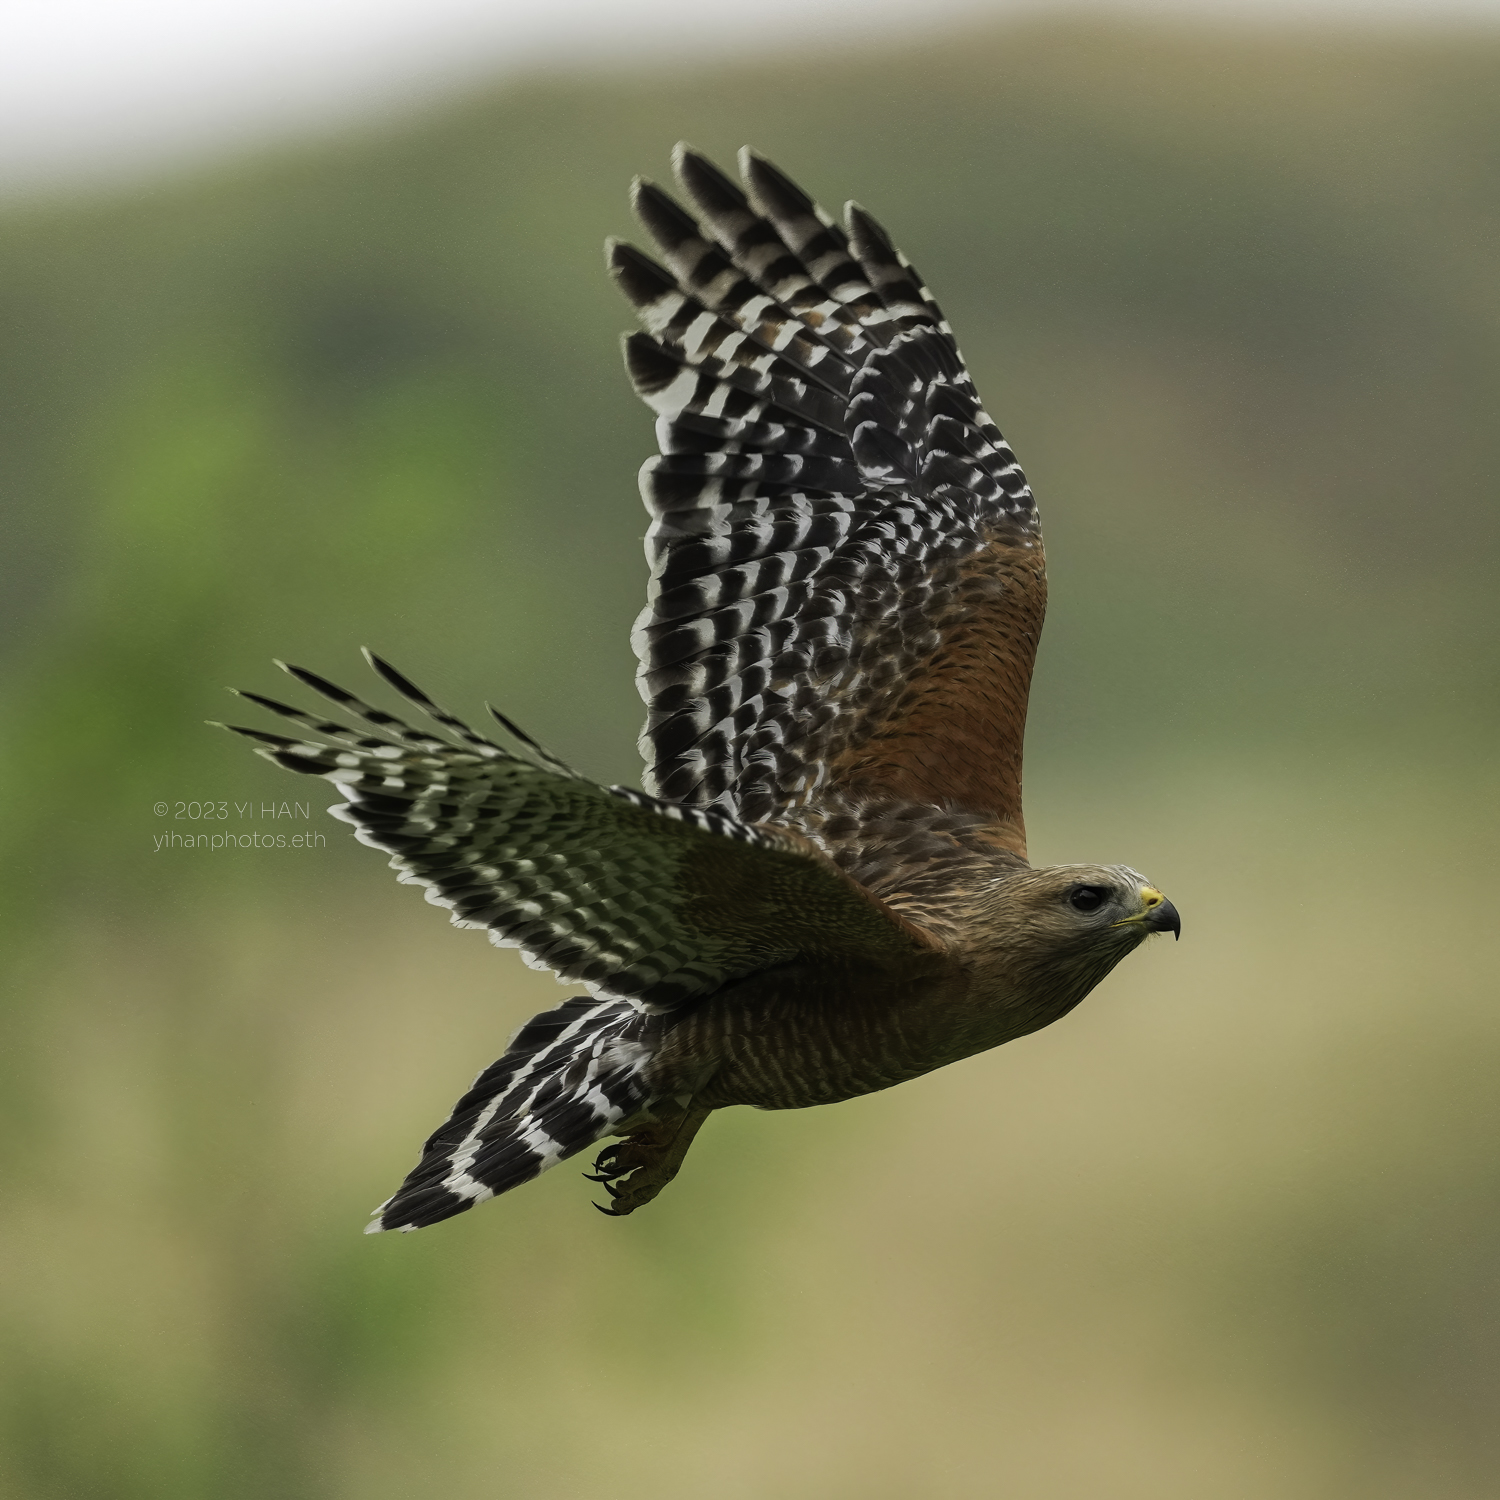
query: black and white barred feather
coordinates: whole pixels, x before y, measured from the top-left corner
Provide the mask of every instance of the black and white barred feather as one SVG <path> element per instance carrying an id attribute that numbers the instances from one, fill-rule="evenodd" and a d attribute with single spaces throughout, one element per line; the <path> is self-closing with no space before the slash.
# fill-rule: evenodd
<path id="1" fill-rule="evenodd" d="M 943 635 L 977 608 L 962 569 L 997 537 L 1035 534 L 1035 505 L 1013 453 L 980 403 L 945 320 L 922 281 L 865 211 L 849 204 L 846 232 L 771 164 L 747 150 L 740 157 L 748 194 L 699 154 L 679 146 L 674 162 L 698 221 L 653 183 L 637 181 L 633 205 L 667 260 L 664 268 L 629 246 L 611 244 L 610 265 L 646 330 L 625 340 L 626 365 L 638 392 L 657 411 L 660 454 L 641 470 L 641 490 L 652 521 L 646 544 L 652 572 L 648 606 L 633 634 L 649 716 L 642 740 L 651 791 L 753 821 L 784 821 L 815 829 L 801 809 L 816 801 L 834 761 L 857 750 L 896 716 L 903 685 L 932 662 Z"/>
<path id="2" fill-rule="evenodd" d="M 395 1195 L 378 1209 L 366 1232 L 426 1227 L 532 1179 L 559 1162 L 591 1146 L 648 1105 L 651 1095 L 643 1071 L 651 1051 L 639 1038 L 647 1019 L 627 1002 L 577 996 L 531 1019 L 512 1040 L 505 1054 L 482 1073 L 455 1106 L 450 1117 L 424 1144 L 422 1157 Z"/>
<path id="3" fill-rule="evenodd" d="M 372 666 L 394 687 L 449 732 L 446 736 L 416 729 L 303 668 L 285 666 L 290 674 L 380 733 L 375 735 L 250 692 L 241 695 L 323 739 L 298 739 L 254 729 L 234 728 L 258 743 L 263 755 L 289 770 L 328 778 L 349 798 L 330 811 L 353 826 L 360 841 L 387 852 L 401 882 L 422 886 L 429 902 L 447 908 L 455 925 L 484 928 L 496 945 L 520 948 L 526 963 L 647 1009 L 668 1009 L 761 965 L 763 950 L 736 942 L 734 934 L 705 932 L 681 919 L 670 898 L 683 884 L 683 866 L 696 858 L 733 862 L 735 846 L 790 847 L 774 830 L 759 830 L 712 810 L 673 805 L 625 787 L 604 788 L 578 775 L 496 714 L 514 744 L 491 742 L 435 703 L 387 663 L 367 653 Z"/>

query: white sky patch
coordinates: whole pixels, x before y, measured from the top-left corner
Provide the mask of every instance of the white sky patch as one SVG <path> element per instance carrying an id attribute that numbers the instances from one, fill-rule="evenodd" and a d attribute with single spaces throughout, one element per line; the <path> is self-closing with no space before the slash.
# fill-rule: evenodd
<path id="1" fill-rule="evenodd" d="M 591 66 L 687 56 L 715 56 L 932 33 L 981 18 L 1081 8 L 1071 0 L 756 0 L 750 4 L 711 0 L 0 0 L 0 191 L 34 190 L 113 178 L 391 113 L 468 83 L 540 66 Z M 1342 17 L 1411 24 L 1458 20 L 1500 22 L 1500 0 L 1088 0 L 1091 9 L 1287 21 Z"/>

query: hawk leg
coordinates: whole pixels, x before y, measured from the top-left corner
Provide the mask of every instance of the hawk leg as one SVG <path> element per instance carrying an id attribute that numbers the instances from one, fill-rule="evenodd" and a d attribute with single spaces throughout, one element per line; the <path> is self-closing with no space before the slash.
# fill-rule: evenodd
<path id="1" fill-rule="evenodd" d="M 695 1136 L 712 1111 L 709 1107 L 690 1105 L 665 1116 L 659 1116 L 626 1133 L 621 1140 L 604 1148 L 596 1158 L 590 1180 L 602 1182 L 612 1201 L 611 1206 L 594 1205 L 611 1216 L 625 1216 L 652 1200 L 676 1175 Z"/>

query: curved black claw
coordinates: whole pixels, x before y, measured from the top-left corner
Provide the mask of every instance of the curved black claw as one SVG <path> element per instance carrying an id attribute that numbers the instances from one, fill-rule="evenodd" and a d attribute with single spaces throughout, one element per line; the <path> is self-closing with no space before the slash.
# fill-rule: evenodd
<path id="1" fill-rule="evenodd" d="M 599 1211 L 607 1216 L 616 1217 L 623 1216 L 619 1210 L 594 1203 L 592 1205 Z"/>

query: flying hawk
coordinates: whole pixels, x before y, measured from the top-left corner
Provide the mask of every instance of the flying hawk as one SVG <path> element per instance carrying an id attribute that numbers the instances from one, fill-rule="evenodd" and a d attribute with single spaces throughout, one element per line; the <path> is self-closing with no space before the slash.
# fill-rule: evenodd
<path id="1" fill-rule="evenodd" d="M 644 328 L 623 341 L 635 390 L 656 411 L 660 452 L 641 469 L 651 586 L 633 637 L 646 704 L 644 793 L 587 781 L 491 710 L 504 733 L 482 737 L 373 655 L 372 667 L 436 727 L 416 728 L 299 667 L 285 670 L 343 710 L 341 723 L 250 693 L 242 695 L 300 726 L 300 738 L 241 728 L 278 765 L 331 780 L 349 800 L 332 810 L 453 919 L 587 991 L 530 1020 L 463 1097 L 369 1229 L 417 1229 L 462 1212 L 610 1136 L 594 1165 L 617 1216 L 648 1203 L 675 1175 L 695 1134 L 714 1110 L 744 1104 L 773 1110 L 831 1103 L 885 1088 L 1039 1029 L 1064 1015 L 1150 934 L 1180 929 L 1177 911 L 1142 875 L 1124 865 L 1028 865 L 1021 802 L 1022 730 L 1047 589 L 1038 513 L 1016 457 L 981 404 L 946 321 L 914 270 L 864 210 L 851 202 L 842 228 L 766 159 L 745 150 L 740 187 L 699 153 L 679 146 L 674 166 L 692 213 L 649 180 L 634 183 L 633 204 L 663 260 L 611 241 L 608 265 Z"/>

